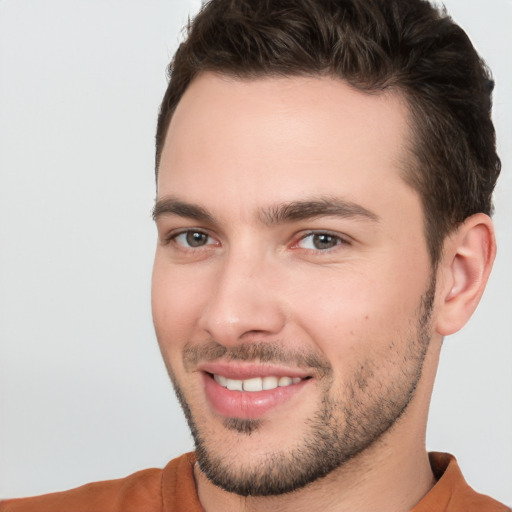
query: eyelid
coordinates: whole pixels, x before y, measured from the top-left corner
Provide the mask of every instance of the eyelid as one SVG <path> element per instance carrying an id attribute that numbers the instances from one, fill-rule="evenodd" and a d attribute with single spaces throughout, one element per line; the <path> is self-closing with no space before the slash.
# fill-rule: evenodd
<path id="1" fill-rule="evenodd" d="M 316 229 L 314 230 L 309 230 L 305 232 L 301 232 L 292 245 L 293 250 L 294 248 L 300 249 L 322 253 L 330 252 L 340 246 L 347 245 L 351 245 L 352 242 L 349 236 L 339 233 L 328 230 Z M 300 243 L 308 238 L 316 235 L 326 235 L 337 239 L 337 243 L 333 247 L 325 249 L 307 248 L 303 248 L 299 246 Z"/>
<path id="2" fill-rule="evenodd" d="M 172 230 L 165 234 L 162 238 L 162 244 L 167 245 L 173 243 L 183 249 L 188 250 L 192 250 L 196 251 L 211 245 L 219 245 L 219 243 L 215 237 L 205 229 L 201 228 L 188 227 L 186 228 L 179 228 Z M 214 241 L 216 243 L 211 243 L 207 242 L 204 246 L 192 247 L 185 244 L 181 244 L 175 241 L 179 236 L 188 234 L 189 233 L 199 233 L 205 235 L 210 240 Z"/>

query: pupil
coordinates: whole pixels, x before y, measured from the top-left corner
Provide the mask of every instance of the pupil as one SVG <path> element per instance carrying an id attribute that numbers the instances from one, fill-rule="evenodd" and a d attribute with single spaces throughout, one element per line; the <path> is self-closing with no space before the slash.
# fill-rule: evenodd
<path id="1" fill-rule="evenodd" d="M 336 245 L 336 240 L 334 236 L 323 234 L 319 234 L 314 236 L 314 244 L 317 249 L 325 249 L 330 248 Z"/>
<path id="2" fill-rule="evenodd" d="M 188 245 L 192 247 L 196 247 L 204 245 L 206 241 L 206 235 L 202 233 L 198 232 L 190 232 L 188 233 L 187 234 L 187 241 Z"/>

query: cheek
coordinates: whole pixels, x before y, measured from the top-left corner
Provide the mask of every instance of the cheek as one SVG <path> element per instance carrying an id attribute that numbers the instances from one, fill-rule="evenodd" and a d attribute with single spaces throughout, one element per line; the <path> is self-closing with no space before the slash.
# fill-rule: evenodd
<path id="1" fill-rule="evenodd" d="M 154 265 L 152 281 L 152 304 L 153 320 L 158 341 L 163 351 L 168 352 L 183 346 L 190 339 L 194 325 L 196 325 L 201 307 L 200 298 L 204 293 L 200 285 L 201 280 L 184 272 L 177 272 L 165 260 L 157 254 Z"/>
<path id="2" fill-rule="evenodd" d="M 335 365 L 346 366 L 347 362 L 365 355 L 371 356 L 386 352 L 390 344 L 408 336 L 417 316 L 424 285 L 420 280 L 399 280 L 389 271 L 386 276 L 380 275 L 374 279 L 370 278 L 370 273 L 345 272 L 327 280 L 314 279 L 317 284 L 305 294 L 307 300 L 303 301 L 295 314 L 302 328 Z"/>

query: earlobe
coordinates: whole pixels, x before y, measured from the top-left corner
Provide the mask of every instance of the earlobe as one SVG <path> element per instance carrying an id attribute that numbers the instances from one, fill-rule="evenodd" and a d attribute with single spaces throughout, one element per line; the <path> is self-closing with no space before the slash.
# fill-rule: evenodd
<path id="1" fill-rule="evenodd" d="M 438 303 L 439 308 L 436 323 L 436 331 L 443 336 L 455 333 L 463 327 L 469 319 L 477 306 L 485 288 L 496 253 L 496 246 L 492 221 L 487 215 L 479 213 L 470 217 L 451 235 L 446 239 L 443 256 L 439 266 L 440 280 Z"/>

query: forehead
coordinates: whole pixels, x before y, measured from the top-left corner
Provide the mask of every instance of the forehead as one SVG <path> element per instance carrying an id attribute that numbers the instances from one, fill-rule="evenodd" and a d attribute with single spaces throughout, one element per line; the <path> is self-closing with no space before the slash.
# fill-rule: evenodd
<path id="1" fill-rule="evenodd" d="M 316 196 L 340 194 L 350 200 L 360 200 L 361 192 L 371 204 L 373 195 L 381 200 L 393 193 L 392 186 L 412 192 L 400 175 L 406 166 L 409 140 L 408 111 L 405 103 L 399 95 L 390 93 L 370 94 L 358 91 L 339 79 L 327 77 L 271 77 L 242 80 L 205 72 L 190 85 L 177 107 L 169 127 L 159 170 L 158 196 L 186 194 L 185 199 L 202 203 L 216 197 L 237 202 L 243 197 L 245 207 L 260 207 L 263 198 L 270 203 L 295 200 L 298 194 Z"/>

